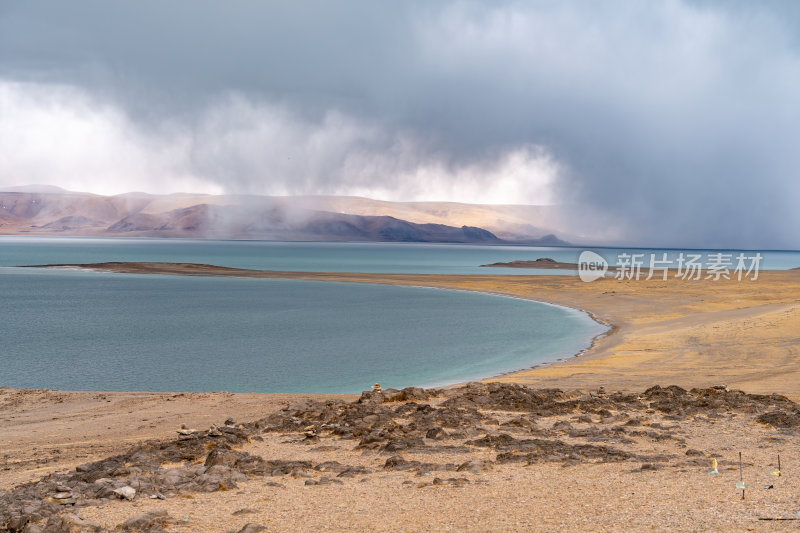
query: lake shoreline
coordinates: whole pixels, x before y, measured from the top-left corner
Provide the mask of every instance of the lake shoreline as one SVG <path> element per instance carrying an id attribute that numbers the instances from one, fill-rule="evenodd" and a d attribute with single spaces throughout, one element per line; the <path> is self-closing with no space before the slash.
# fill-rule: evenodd
<path id="1" fill-rule="evenodd" d="M 722 318 L 725 326 L 736 332 L 740 320 L 760 317 L 766 305 L 773 312 L 789 311 L 781 320 L 783 343 L 795 341 L 795 323 L 800 324 L 794 308 L 800 308 L 800 271 L 761 271 L 758 281 L 708 280 L 689 281 L 678 279 L 640 281 L 605 278 L 589 283 L 582 282 L 577 277 L 536 275 L 532 276 L 416 274 L 374 274 L 326 272 L 300 272 L 240 269 L 199 264 L 171 263 L 110 262 L 88 264 L 51 265 L 46 268 L 78 268 L 117 273 L 286 279 L 409 286 L 462 290 L 518 298 L 575 309 L 612 328 L 606 334 L 597 336 L 588 348 L 573 356 L 545 365 L 539 365 L 487 378 L 537 385 L 588 387 L 599 381 L 622 390 L 631 390 L 649 385 L 653 375 L 664 374 L 680 385 L 705 386 L 716 383 L 713 379 L 722 379 L 753 392 L 780 392 L 800 398 L 800 363 L 788 361 L 781 355 L 777 369 L 766 377 L 750 351 L 746 365 L 738 364 L 715 349 L 713 341 L 708 343 L 713 362 L 692 356 L 689 366 L 674 366 L 671 351 L 686 352 L 696 334 L 717 338 L 715 320 Z M 656 342 L 665 345 L 656 353 L 663 353 L 664 364 L 655 364 L 656 371 L 646 367 L 653 365 L 652 348 L 642 345 L 641 336 L 648 337 L 646 344 L 652 344 L 653 324 L 663 324 Z M 680 329 L 688 331 L 679 342 L 672 340 L 671 320 L 679 320 Z M 764 343 L 743 338 L 737 350 L 744 355 L 750 347 L 760 348 Z M 716 370 L 728 371 L 697 375 L 697 364 L 704 369 L 709 363 Z M 798 376 L 798 384 L 787 387 L 792 375 Z M 627 350 L 619 354 L 620 344 Z"/>
<path id="2" fill-rule="evenodd" d="M 107 262 L 103 263 L 24 265 L 16 268 L 51 269 L 126 274 L 196 276 L 271 279 L 289 279 L 307 281 L 350 281 L 338 279 L 328 279 L 328 276 L 337 276 L 337 273 L 315 272 L 297 272 L 245 269 L 206 264 L 187 263 L 123 262 Z M 476 293 L 535 302 L 541 304 L 583 313 L 596 323 L 607 329 L 594 335 L 587 346 L 570 355 L 558 357 L 551 361 L 547 361 L 512 370 L 494 373 L 464 381 L 452 381 L 423 385 L 434 387 L 447 387 L 458 386 L 468 381 L 481 380 L 490 380 L 514 375 L 519 372 L 535 369 L 579 357 L 591 351 L 601 340 L 614 334 L 619 329 L 614 323 L 604 319 L 585 309 L 501 292 L 479 291 L 467 289 L 428 285 L 400 284 L 409 287 Z M 313 277 L 307 280 L 306 275 Z M 561 267 L 551 266 L 556 269 Z"/>
<path id="3" fill-rule="evenodd" d="M 408 284 L 404 286 L 320 281 L 263 279 L 262 272 L 219 271 L 227 276 L 203 276 L 157 275 L 107 273 L 92 265 L 70 265 L 51 269 L 15 269 L 1 278 L 12 306 L 23 305 L 33 295 L 31 305 L 7 316 L 8 376 L 5 386 L 68 390 L 83 389 L 164 392 L 206 392 L 220 390 L 235 392 L 353 394 L 379 381 L 385 386 L 439 387 L 489 378 L 572 356 L 590 346 L 594 338 L 607 328 L 572 308 L 506 294 Z M 215 361 L 218 354 L 233 358 L 215 374 L 192 368 L 192 360 Z M 169 328 L 170 317 L 178 317 L 190 335 Z M 59 347 L 57 333 L 75 338 L 77 342 Z M 64 319 L 83 313 L 54 330 L 65 312 Z M 132 332 L 147 331 L 148 337 L 138 339 Z M 41 317 L 43 329 L 29 326 Z M 130 295 L 124 304 L 115 299 Z M 194 269 L 215 267 L 184 265 Z"/>

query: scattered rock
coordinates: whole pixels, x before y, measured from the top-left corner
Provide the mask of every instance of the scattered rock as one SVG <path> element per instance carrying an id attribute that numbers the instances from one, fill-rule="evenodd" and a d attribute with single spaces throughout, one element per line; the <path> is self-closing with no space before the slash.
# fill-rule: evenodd
<path id="1" fill-rule="evenodd" d="M 402 390 L 403 396 L 403 400 L 407 401 L 424 400 L 428 399 L 435 395 L 435 391 L 426 390 L 418 387 L 408 387 L 403 389 Z"/>
<path id="2" fill-rule="evenodd" d="M 381 390 L 373 390 L 371 391 L 364 391 L 358 401 L 360 403 L 383 403 L 384 398 Z"/>
<path id="3" fill-rule="evenodd" d="M 239 533 L 260 533 L 268 530 L 265 526 L 249 523 L 237 532 Z"/>
<path id="4" fill-rule="evenodd" d="M 231 467 L 235 465 L 238 458 L 237 453 L 232 450 L 226 449 L 214 449 L 208 454 L 204 463 L 205 468 L 219 465 Z"/>
<path id="5" fill-rule="evenodd" d="M 59 517 L 51 517 L 47 522 L 44 528 L 44 533 L 100 533 L 106 530 L 101 525 L 93 521 L 81 517 L 75 514 L 67 514 Z"/>
<path id="6" fill-rule="evenodd" d="M 136 490 L 129 486 L 123 486 L 112 491 L 118 498 L 126 500 L 133 500 L 136 494 Z"/>
<path id="7" fill-rule="evenodd" d="M 572 425 L 567 421 L 563 420 L 558 422 L 557 422 L 553 425 L 551 429 L 554 431 L 556 431 L 568 432 L 572 429 Z"/>
<path id="8" fill-rule="evenodd" d="M 491 465 L 483 461 L 475 460 L 465 462 L 458 466 L 457 471 L 461 472 L 464 471 L 474 473 L 479 473 L 491 469 Z"/>
<path id="9" fill-rule="evenodd" d="M 429 439 L 436 440 L 441 440 L 447 438 L 447 434 L 442 428 L 433 428 L 427 431 L 425 437 Z"/>
<path id="10" fill-rule="evenodd" d="M 356 442 L 358 449 L 367 453 L 383 452 L 391 455 L 384 463 L 385 470 L 416 471 L 420 476 L 445 471 L 480 473 L 495 464 L 491 461 L 464 461 L 459 464 L 435 464 L 402 458 L 398 453 L 410 450 L 418 457 L 428 451 L 458 453 L 479 447 L 495 451 L 495 463 L 530 464 L 555 460 L 567 465 L 591 462 L 635 461 L 643 472 L 670 458 L 634 453 L 618 446 L 635 440 L 684 442 L 676 435 L 677 425 L 653 423 L 659 419 L 689 420 L 699 415 L 698 424 L 713 423 L 716 416 L 745 415 L 780 429 L 800 428 L 800 407 L 781 395 L 753 395 L 721 387 L 688 390 L 677 387 L 652 387 L 640 394 L 564 392 L 558 389 L 538 389 L 506 383 L 474 383 L 438 391 L 414 388 L 365 391 L 357 401 L 304 399 L 251 424 L 238 424 L 229 416 L 224 425 L 200 431 L 184 427 L 175 440 L 145 442 L 122 454 L 77 467 L 71 474 L 52 474 L 38 482 L 25 484 L 0 494 L 0 530 L 19 531 L 45 522 L 44 532 L 56 532 L 72 527 L 75 519 L 63 514 L 67 505 L 82 505 L 111 498 L 163 498 L 235 488 L 237 482 L 256 476 L 293 476 L 310 485 L 339 483 L 344 478 L 364 475 L 372 470 L 331 461 L 267 460 L 234 448 L 269 432 L 292 434 L 294 443 L 331 439 L 337 446 L 317 446 L 314 452 L 345 448 L 344 441 Z M 702 460 L 703 452 L 688 449 L 679 464 Z M 436 478 L 438 482 L 453 485 L 456 478 Z M 569 441 L 554 438 L 556 431 L 568 434 Z M 556 424 L 546 424 L 542 419 L 558 416 Z M 166 463 L 182 465 L 172 468 L 161 468 Z M 326 474 L 323 478 L 313 479 L 317 472 Z M 272 480 L 267 485 L 284 487 Z M 575 428 L 570 422 L 584 424 Z"/>
<path id="11" fill-rule="evenodd" d="M 197 433 L 197 430 L 188 428 L 185 424 L 181 424 L 180 428 L 177 431 L 178 434 L 184 436 L 188 436 L 193 435 Z"/>
<path id="12" fill-rule="evenodd" d="M 155 510 L 143 513 L 132 518 L 117 526 L 117 529 L 121 531 L 140 531 L 153 532 L 161 530 L 168 525 L 176 523 L 174 519 L 170 517 L 166 510 Z"/>
<path id="13" fill-rule="evenodd" d="M 384 446 L 381 451 L 388 452 L 395 452 L 405 450 L 410 448 L 423 447 L 425 446 L 424 441 L 418 437 L 411 437 L 409 438 L 398 438 L 391 441 Z"/>
<path id="14" fill-rule="evenodd" d="M 386 460 L 385 465 L 384 463 L 384 468 L 389 469 L 394 469 L 399 466 L 405 465 L 408 462 L 403 457 L 399 456 L 392 456 Z"/>
<path id="15" fill-rule="evenodd" d="M 796 411 L 791 413 L 783 411 L 774 411 L 759 415 L 756 420 L 759 422 L 778 428 L 787 429 L 800 427 L 800 411 Z"/>
<path id="16" fill-rule="evenodd" d="M 383 401 L 386 403 L 392 402 L 403 401 L 406 396 L 399 390 L 390 388 L 382 390 L 383 397 Z"/>
<path id="17" fill-rule="evenodd" d="M 786 407 L 796 407 L 796 404 L 784 396 L 775 394 L 767 395 L 747 394 L 741 391 L 716 388 L 686 390 L 675 385 L 667 387 L 655 386 L 648 389 L 642 394 L 643 398 L 650 402 L 650 408 L 672 416 L 676 418 L 684 418 L 701 413 L 708 415 L 714 411 L 732 412 L 737 410 L 742 412 L 755 413 L 767 408 Z"/>

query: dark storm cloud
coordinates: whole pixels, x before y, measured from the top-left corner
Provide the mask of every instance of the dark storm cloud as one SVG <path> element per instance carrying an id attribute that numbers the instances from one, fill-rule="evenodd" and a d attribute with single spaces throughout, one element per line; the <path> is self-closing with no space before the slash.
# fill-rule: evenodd
<path id="1" fill-rule="evenodd" d="M 2 181 L 45 181 L 57 170 L 63 175 L 102 175 L 132 188 L 204 187 L 211 192 L 356 193 L 389 197 L 537 203 L 544 198 L 584 206 L 578 212 L 597 214 L 574 219 L 570 230 L 599 235 L 601 225 L 612 224 L 637 243 L 686 246 L 799 247 L 800 153 L 795 147 L 800 127 L 800 103 L 795 95 L 800 84 L 800 10 L 795 2 L 714 2 L 697 0 L 654 2 L 197 2 L 5 2 L 0 12 L 0 105 L 13 120 L 0 121 Z M 43 163 L 40 156 L 58 140 L 61 131 L 85 136 Z"/>

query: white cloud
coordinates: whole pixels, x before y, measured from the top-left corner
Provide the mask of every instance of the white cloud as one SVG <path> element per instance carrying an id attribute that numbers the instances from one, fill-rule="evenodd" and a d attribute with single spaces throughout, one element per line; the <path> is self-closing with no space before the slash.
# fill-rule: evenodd
<path id="1" fill-rule="evenodd" d="M 528 144 L 516 145 L 470 162 L 453 162 L 447 153 L 433 149 L 433 143 L 409 131 L 395 131 L 333 109 L 317 119 L 302 117 L 286 107 L 233 94 L 218 97 L 213 105 L 199 112 L 192 128 L 173 119 L 146 125 L 137 123 L 120 108 L 97 99 L 75 87 L 0 81 L 0 185 L 45 184 L 101 194 L 114 194 L 132 191 L 156 193 L 191 192 L 207 193 L 304 194 L 350 194 L 390 200 L 442 200 L 481 203 L 554 203 L 553 186 L 562 167 L 545 148 Z"/>
<path id="2" fill-rule="evenodd" d="M 85 92 L 73 87 L 0 81 L 0 165 L 0 185 L 46 184 L 59 186 L 67 189 L 105 194 L 114 194 L 131 191 L 160 192 L 196 191 L 213 193 L 222 191 L 220 186 L 187 172 L 186 162 L 189 149 L 186 137 L 165 125 L 166 131 L 145 132 L 136 127 L 121 110 L 92 98 Z"/>
<path id="3" fill-rule="evenodd" d="M 339 191 L 340 194 L 354 194 L 389 200 L 403 199 L 408 200 L 430 200 L 487 204 L 517 204 L 550 205 L 558 202 L 554 193 L 556 181 L 563 167 L 544 148 L 530 145 L 526 145 L 504 152 L 498 156 L 476 163 L 448 166 L 440 160 L 434 160 L 402 170 L 396 176 L 396 187 L 374 186 Z M 355 157 L 348 159 L 348 166 L 354 168 L 353 172 L 369 172 L 380 173 L 380 165 L 385 162 L 379 157 L 378 161 L 364 160 L 370 158 Z"/>

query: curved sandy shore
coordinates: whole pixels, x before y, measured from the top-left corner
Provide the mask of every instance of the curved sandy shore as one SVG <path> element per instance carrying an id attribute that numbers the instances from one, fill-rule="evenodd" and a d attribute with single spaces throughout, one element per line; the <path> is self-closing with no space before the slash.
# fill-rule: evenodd
<path id="1" fill-rule="evenodd" d="M 709 386 L 722 383 L 753 393 L 779 392 L 795 399 L 800 398 L 800 270 L 761 272 L 758 280 L 631 280 L 621 281 L 609 278 L 586 283 L 574 276 L 430 275 L 294 272 L 249 270 L 207 265 L 170 263 L 103 263 L 84 265 L 58 265 L 124 273 L 246 277 L 408 285 L 468 290 L 530 299 L 579 309 L 612 326 L 612 331 L 579 356 L 557 363 L 511 373 L 494 379 L 547 387 L 586 388 L 601 385 L 617 390 L 635 390 L 658 383 L 688 387 Z"/>

